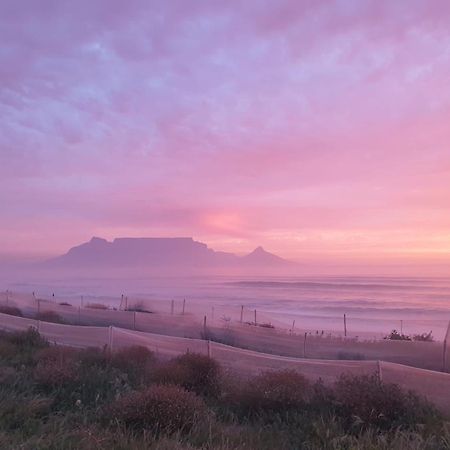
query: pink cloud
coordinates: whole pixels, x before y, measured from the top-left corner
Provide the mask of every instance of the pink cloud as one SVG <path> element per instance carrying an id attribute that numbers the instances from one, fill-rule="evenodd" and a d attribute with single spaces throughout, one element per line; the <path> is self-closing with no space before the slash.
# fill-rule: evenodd
<path id="1" fill-rule="evenodd" d="M 450 214 L 449 186 L 450 172 L 450 94 L 447 87 L 450 68 L 450 8 L 447 1 L 334 1 L 230 2 L 88 1 L 1 2 L 0 8 L 0 199 L 6 224 L 0 225 L 0 243 L 9 253 L 22 248 L 57 252 L 93 234 L 191 235 L 224 248 L 237 244 L 241 250 L 264 242 L 294 257 L 307 248 L 363 248 L 350 237 L 367 235 L 371 250 L 385 241 L 395 247 L 388 233 L 401 240 L 402 230 L 408 245 L 425 248 L 426 234 L 435 236 L 428 248 L 436 249 L 445 240 Z"/>

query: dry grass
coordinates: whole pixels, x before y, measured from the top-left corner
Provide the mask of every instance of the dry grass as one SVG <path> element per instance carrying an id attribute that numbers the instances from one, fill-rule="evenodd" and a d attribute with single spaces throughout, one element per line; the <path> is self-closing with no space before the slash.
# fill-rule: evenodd
<path id="1" fill-rule="evenodd" d="M 155 371 L 152 377 L 155 382 L 163 384 L 174 384 L 201 395 L 216 396 L 220 393 L 221 375 L 221 367 L 216 361 L 206 356 L 195 353 L 187 353 L 159 366 Z"/>
<path id="2" fill-rule="evenodd" d="M 304 448 L 311 450 L 390 449 L 441 450 L 450 447 L 450 431 L 444 420 L 423 401 L 393 385 L 380 382 L 376 377 L 343 377 L 334 386 L 312 385 L 295 371 L 267 372 L 245 381 L 223 373 L 216 362 L 204 356 L 193 354 L 184 355 L 166 363 L 155 361 L 153 354 L 143 347 L 124 348 L 114 353 L 100 349 L 78 350 L 48 345 L 34 329 L 24 333 L 8 334 L 0 332 L 0 448 L 23 449 L 108 449 L 232 449 L 236 450 L 253 449 L 263 450 Z M 158 376 L 164 375 L 164 384 L 156 383 L 155 364 Z"/>
<path id="3" fill-rule="evenodd" d="M 71 383 L 76 383 L 79 378 L 79 374 L 76 363 L 77 359 L 77 351 L 71 348 L 56 346 L 52 346 L 41 350 L 37 353 L 36 358 L 37 363 L 33 373 L 35 381 L 39 384 L 46 387 L 55 387 Z"/>
<path id="4" fill-rule="evenodd" d="M 313 390 L 311 385 L 305 377 L 295 371 L 289 370 L 283 370 L 285 371 L 265 372 L 245 382 L 235 386 L 233 390 L 229 393 L 227 400 L 235 409 L 246 414 L 257 414 L 261 412 L 282 413 L 291 410 L 301 410 L 311 398 Z"/>
<path id="5" fill-rule="evenodd" d="M 107 410 L 107 417 L 113 421 L 135 429 L 145 429 L 158 433 L 162 432 L 168 434 L 178 431 L 183 433 L 189 432 L 196 423 L 206 419 L 208 412 L 204 401 L 193 393 L 176 386 L 154 385 L 143 391 L 129 393 L 116 401 Z"/>
<path id="6" fill-rule="evenodd" d="M 340 415 L 345 418 L 348 423 L 358 426 L 373 426 L 381 428 L 394 428 L 398 426 L 407 426 L 417 423 L 423 423 L 427 416 L 433 415 L 433 408 L 411 392 L 406 392 L 396 385 L 381 382 L 377 376 L 353 376 L 343 375 L 335 384 L 333 391 Z"/>

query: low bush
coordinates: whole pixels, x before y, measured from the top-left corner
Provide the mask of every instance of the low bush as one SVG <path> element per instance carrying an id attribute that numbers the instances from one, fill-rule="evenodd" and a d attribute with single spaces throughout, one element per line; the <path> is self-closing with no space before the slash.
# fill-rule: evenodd
<path id="1" fill-rule="evenodd" d="M 396 340 L 407 341 L 411 341 L 411 337 L 407 335 L 400 333 L 397 330 L 393 329 L 390 334 L 384 337 L 383 339 L 388 340 Z"/>
<path id="2" fill-rule="evenodd" d="M 270 323 L 259 323 L 258 326 L 264 328 L 274 329 L 276 327 Z"/>
<path id="3" fill-rule="evenodd" d="M 36 366 L 33 372 L 34 378 L 37 383 L 49 388 L 78 382 L 78 370 L 76 362 L 77 351 L 69 347 L 55 346 L 50 346 L 39 351 L 36 355 Z"/>
<path id="4" fill-rule="evenodd" d="M 35 349 L 47 347 L 48 343 L 45 338 L 42 338 L 38 331 L 34 327 L 29 327 L 29 329 L 25 331 L 10 333 L 6 333 L 4 336 L 6 341 L 18 346 L 22 349 L 25 348 L 30 348 Z"/>
<path id="5" fill-rule="evenodd" d="M 85 367 L 102 368 L 106 368 L 110 366 L 110 360 L 111 360 L 109 351 L 106 346 L 102 348 L 93 347 L 89 347 L 84 349 L 79 352 L 78 357 L 81 365 Z"/>
<path id="6" fill-rule="evenodd" d="M 88 303 L 86 306 L 86 308 L 95 309 L 105 310 L 109 309 L 108 306 L 105 305 L 101 303 Z"/>
<path id="7" fill-rule="evenodd" d="M 0 418 L 1 430 L 12 431 L 16 431 L 25 432 L 24 428 L 35 428 L 36 424 L 40 420 L 44 418 L 48 415 L 52 403 L 52 399 L 38 395 L 29 395 L 12 392 L 0 389 Z"/>
<path id="8" fill-rule="evenodd" d="M 48 346 L 48 342 L 31 326 L 29 329 L 25 331 L 9 333 L 5 332 L 0 332 L 0 361 L 7 363 L 14 367 L 18 368 L 22 366 L 35 365 L 34 356 L 36 351 L 40 349 Z"/>
<path id="9" fill-rule="evenodd" d="M 11 315 L 19 317 L 23 317 L 23 313 L 22 312 L 19 308 L 12 306 L 4 305 L 0 305 L 0 313 Z"/>
<path id="10" fill-rule="evenodd" d="M 130 347 L 126 347 L 114 352 L 111 356 L 111 365 L 116 368 L 127 374 L 130 380 L 134 383 L 143 383 L 150 374 L 156 363 L 156 359 L 153 352 L 142 346 L 132 346 Z"/>
<path id="11" fill-rule="evenodd" d="M 59 305 L 62 306 L 71 306 L 73 305 L 67 302 L 60 302 Z"/>
<path id="12" fill-rule="evenodd" d="M 232 406 L 239 411 L 245 414 L 255 414 L 267 412 L 274 413 L 284 413 L 290 410 L 301 409 L 307 404 L 311 397 L 312 393 L 312 387 L 308 380 L 300 374 L 292 370 L 282 370 L 284 371 L 265 372 L 249 380 L 230 394 L 229 401 Z"/>
<path id="13" fill-rule="evenodd" d="M 155 433 L 165 433 L 170 434 L 175 432 L 186 433 L 196 424 L 205 420 L 208 412 L 204 401 L 193 393 L 176 386 L 154 385 L 143 391 L 135 391 L 125 395 L 113 403 L 106 411 L 106 416 L 110 421 L 118 423 L 130 428 L 142 430 L 149 430 Z"/>
<path id="14" fill-rule="evenodd" d="M 41 386 L 48 388 L 52 388 L 75 383 L 78 381 L 78 374 L 76 364 L 72 361 L 66 361 L 50 360 L 46 362 L 39 362 L 36 366 L 33 373 L 35 381 Z"/>
<path id="15" fill-rule="evenodd" d="M 48 311 L 43 311 L 36 314 L 35 319 L 38 320 L 46 322 L 61 324 L 64 324 L 65 322 L 63 318 L 60 315 L 53 311 L 47 310 Z"/>
<path id="16" fill-rule="evenodd" d="M 434 340 L 433 336 L 432 335 L 432 331 L 428 332 L 430 333 L 415 334 L 413 337 L 413 340 L 416 341 L 429 342 L 433 342 Z"/>
<path id="17" fill-rule="evenodd" d="M 18 375 L 17 370 L 12 367 L 6 366 L 0 366 L 0 385 L 4 384 L 11 385 L 17 380 Z M 0 353 L 0 358 L 3 358 L 1 354 Z"/>
<path id="18" fill-rule="evenodd" d="M 149 314 L 153 313 L 153 312 L 145 308 L 144 304 L 141 300 L 140 302 L 137 302 L 126 309 L 126 311 L 133 312 L 149 313 Z"/>
<path id="19" fill-rule="evenodd" d="M 221 368 L 217 361 L 213 359 L 203 355 L 195 353 L 187 353 L 176 358 L 158 367 L 153 374 L 152 378 L 155 382 L 163 384 L 174 384 L 201 395 L 216 396 L 220 393 Z"/>
<path id="20" fill-rule="evenodd" d="M 144 346 L 140 346 L 136 345 L 136 346 L 125 347 L 118 350 L 113 353 L 111 357 L 111 361 L 114 366 L 121 369 L 127 369 L 131 367 L 144 369 L 146 366 L 155 362 L 155 358 L 154 353 Z"/>
<path id="21" fill-rule="evenodd" d="M 338 415 L 343 417 L 349 426 L 361 427 L 374 426 L 383 429 L 410 426 L 424 422 L 426 418 L 435 413 L 432 407 L 426 402 L 411 392 L 405 392 L 398 385 L 381 382 L 377 375 L 369 376 L 357 376 L 343 375 L 335 384 L 333 389 L 336 402 Z"/>
<path id="22" fill-rule="evenodd" d="M 17 346 L 12 343 L 5 340 L 0 341 L 0 359 L 3 360 L 9 360 L 13 359 L 18 351 L 18 350 Z"/>

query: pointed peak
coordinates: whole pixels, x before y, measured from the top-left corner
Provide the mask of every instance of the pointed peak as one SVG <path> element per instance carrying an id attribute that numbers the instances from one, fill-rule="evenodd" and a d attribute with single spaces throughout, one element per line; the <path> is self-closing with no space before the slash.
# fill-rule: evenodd
<path id="1" fill-rule="evenodd" d="M 258 246 L 258 247 L 254 249 L 251 253 L 255 254 L 262 253 L 267 253 L 263 247 L 262 246 Z"/>

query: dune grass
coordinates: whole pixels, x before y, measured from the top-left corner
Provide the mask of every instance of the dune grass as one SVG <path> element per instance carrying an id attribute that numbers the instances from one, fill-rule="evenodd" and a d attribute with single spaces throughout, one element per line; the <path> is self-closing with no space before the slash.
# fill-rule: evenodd
<path id="1" fill-rule="evenodd" d="M 450 424 L 427 402 L 393 385 L 381 382 L 375 377 L 341 377 L 333 387 L 310 382 L 294 371 L 267 372 L 250 379 L 242 379 L 223 371 L 217 362 L 204 356 L 190 353 L 168 361 L 160 361 L 144 347 L 123 348 L 111 354 L 107 349 L 75 349 L 50 345 L 34 330 L 20 333 L 0 333 L 0 448 L 19 449 L 259 449 L 426 449 L 433 450 L 450 448 Z"/>

